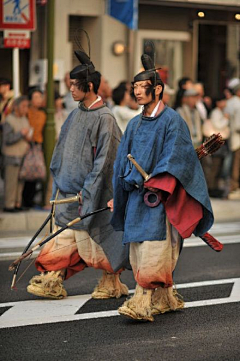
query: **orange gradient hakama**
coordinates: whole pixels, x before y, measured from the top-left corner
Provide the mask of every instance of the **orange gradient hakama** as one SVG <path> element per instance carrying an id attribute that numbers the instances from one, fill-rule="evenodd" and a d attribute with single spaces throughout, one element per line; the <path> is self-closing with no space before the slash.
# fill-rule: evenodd
<path id="1" fill-rule="evenodd" d="M 65 279 L 67 279 L 76 273 L 81 271 L 86 267 L 93 267 L 97 269 L 102 269 L 110 273 L 114 273 L 112 268 L 105 254 L 100 246 L 94 242 L 86 231 L 77 231 L 69 229 L 66 229 L 46 244 L 38 256 L 35 262 L 35 265 L 39 272 L 50 271 L 66 270 L 66 274 Z M 55 233 L 61 227 L 55 226 L 54 231 Z"/>

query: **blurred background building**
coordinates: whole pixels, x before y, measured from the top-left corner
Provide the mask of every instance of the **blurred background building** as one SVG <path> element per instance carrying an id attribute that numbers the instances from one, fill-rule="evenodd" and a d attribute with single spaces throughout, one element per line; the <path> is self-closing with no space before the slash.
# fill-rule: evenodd
<path id="1" fill-rule="evenodd" d="M 141 67 L 140 61 L 144 40 L 149 39 L 154 41 L 156 48 L 156 65 L 161 67 L 162 79 L 172 87 L 176 87 L 178 79 L 186 75 L 194 81 L 204 82 L 205 87 L 205 93 L 213 97 L 225 88 L 230 79 L 240 77 L 240 0 L 138 0 L 138 30 L 133 30 L 107 14 L 107 0 L 55 0 L 54 43 L 54 79 L 61 94 L 65 93 L 64 78 L 67 71 L 71 70 L 77 63 L 73 51 L 77 46 L 74 40 L 77 28 L 84 28 L 89 34 L 91 41 L 91 57 L 95 65 L 108 81 L 111 87 L 115 87 L 122 79 L 131 80 L 133 76 Z M 38 85 L 44 88 L 47 80 L 47 20 L 47 2 L 53 0 L 36 0 L 36 31 L 31 33 L 31 49 L 20 49 L 20 87 L 22 93 L 26 93 L 29 87 Z M 3 35 L 0 31 L 0 56 L 1 62 L 0 75 L 12 79 L 12 49 L 3 48 Z"/>

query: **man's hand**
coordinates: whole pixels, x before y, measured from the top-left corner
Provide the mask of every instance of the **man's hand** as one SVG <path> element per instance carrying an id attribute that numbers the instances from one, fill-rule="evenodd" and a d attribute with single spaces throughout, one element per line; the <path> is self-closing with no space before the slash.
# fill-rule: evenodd
<path id="1" fill-rule="evenodd" d="M 110 211 L 113 212 L 114 208 L 114 201 L 112 198 L 107 204 L 108 207 L 110 207 Z"/>

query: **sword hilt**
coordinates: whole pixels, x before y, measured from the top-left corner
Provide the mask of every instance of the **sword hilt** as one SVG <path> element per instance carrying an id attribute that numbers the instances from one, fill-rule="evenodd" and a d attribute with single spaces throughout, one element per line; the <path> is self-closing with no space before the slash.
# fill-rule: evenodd
<path id="1" fill-rule="evenodd" d="M 148 181 L 150 179 L 151 175 L 148 175 L 143 169 L 136 161 L 132 155 L 130 154 L 128 154 L 127 157 L 133 164 L 139 172 L 143 177 L 144 178 L 144 182 Z"/>
<path id="2" fill-rule="evenodd" d="M 50 200 L 50 204 L 58 204 L 71 203 L 79 201 L 81 198 L 80 194 L 75 195 L 77 196 L 62 199 L 58 200 Z"/>

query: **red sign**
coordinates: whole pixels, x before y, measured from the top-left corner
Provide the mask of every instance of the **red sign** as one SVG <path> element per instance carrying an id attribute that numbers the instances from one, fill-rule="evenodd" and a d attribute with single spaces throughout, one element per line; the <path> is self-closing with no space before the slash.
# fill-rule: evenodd
<path id="1" fill-rule="evenodd" d="M 4 30 L 5 29 L 18 29 L 35 30 L 35 0 L 0 0 L 0 29 Z"/>
<path id="2" fill-rule="evenodd" d="M 26 48 L 30 48 L 30 32 L 28 31 L 21 31 L 7 30 L 5 31 L 4 32 L 4 47 L 7 48 L 22 48 L 20 49 Z"/>

